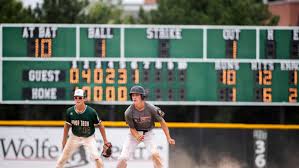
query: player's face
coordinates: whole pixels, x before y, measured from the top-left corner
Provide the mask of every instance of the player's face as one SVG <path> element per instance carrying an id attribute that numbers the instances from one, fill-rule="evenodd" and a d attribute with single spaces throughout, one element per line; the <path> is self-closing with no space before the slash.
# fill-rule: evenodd
<path id="1" fill-rule="evenodd" d="M 134 104 L 137 104 L 141 102 L 142 101 L 141 96 L 141 95 L 137 93 L 133 93 L 132 96 L 132 102 L 133 100 Z"/>
<path id="2" fill-rule="evenodd" d="M 75 96 L 74 99 L 76 105 L 80 105 L 80 104 L 84 103 L 84 97 L 79 96 Z"/>

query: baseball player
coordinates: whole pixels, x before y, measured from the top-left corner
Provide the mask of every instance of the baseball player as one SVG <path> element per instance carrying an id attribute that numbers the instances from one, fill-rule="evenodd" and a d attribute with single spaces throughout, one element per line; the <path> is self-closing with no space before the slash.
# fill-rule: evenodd
<path id="1" fill-rule="evenodd" d="M 97 149 L 95 137 L 94 135 L 95 131 L 95 126 L 98 126 L 105 145 L 109 143 L 107 140 L 104 126 L 102 125 L 100 120 L 95 110 L 87 105 L 85 103 L 84 90 L 80 89 L 76 89 L 74 93 L 74 97 L 75 105 L 67 109 L 66 114 L 66 121 L 64 127 L 63 138 L 62 143 L 63 151 L 57 162 L 56 168 L 62 168 L 74 151 L 76 149 L 82 144 L 88 152 L 89 151 L 92 160 L 95 160 L 96 166 L 98 168 L 103 168 L 103 162 L 101 158 L 100 154 Z M 67 139 L 68 134 L 70 127 L 71 131 L 69 138 Z"/>
<path id="2" fill-rule="evenodd" d="M 153 141 L 154 132 L 153 134 L 152 130 L 154 127 L 154 122 L 155 120 L 159 121 L 167 139 L 170 145 L 175 145 L 175 140 L 171 138 L 168 128 L 164 119 L 163 120 L 164 112 L 157 107 L 149 103 L 144 100 L 145 96 L 145 91 L 143 87 L 139 86 L 133 86 L 130 91 L 130 96 L 133 104 L 129 106 L 125 112 L 125 119 L 129 127 L 130 132 L 126 140 L 123 145 L 122 151 L 118 160 L 117 168 L 127 168 L 127 161 L 130 157 L 139 143 L 143 142 L 148 151 L 151 153 L 151 158 L 154 164 L 154 168 L 161 168 L 163 165 L 159 154 L 156 146 Z"/>

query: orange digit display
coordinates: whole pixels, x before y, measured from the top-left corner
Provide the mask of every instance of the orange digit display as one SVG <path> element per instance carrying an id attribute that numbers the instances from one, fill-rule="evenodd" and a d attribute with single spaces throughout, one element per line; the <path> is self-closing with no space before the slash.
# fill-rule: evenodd
<path id="1" fill-rule="evenodd" d="M 235 85 L 236 83 L 236 71 L 234 70 L 227 70 L 227 85 Z"/>
<path id="2" fill-rule="evenodd" d="M 39 57 L 39 39 L 35 39 L 35 57 Z"/>
<path id="3" fill-rule="evenodd" d="M 236 70 L 222 70 L 222 83 L 226 85 L 236 85 Z"/>
<path id="4" fill-rule="evenodd" d="M 237 42 L 235 39 L 233 42 L 233 50 L 232 55 L 233 59 L 236 59 L 237 57 Z"/>
<path id="5" fill-rule="evenodd" d="M 94 83 L 98 84 L 102 84 L 103 82 L 103 69 L 99 68 L 96 68 L 94 71 Z"/>
<path id="6" fill-rule="evenodd" d="M 289 102 L 293 103 L 297 102 L 298 92 L 297 88 L 289 88 Z"/>
<path id="7" fill-rule="evenodd" d="M 106 89 L 106 101 L 115 101 L 115 88 L 111 86 L 107 86 Z"/>
<path id="8" fill-rule="evenodd" d="M 228 72 L 226 70 L 222 70 L 222 83 L 225 84 L 227 83 L 227 76 L 226 72 Z"/>
<path id="9" fill-rule="evenodd" d="M 94 90 L 93 94 L 94 92 L 94 101 L 102 101 L 103 99 L 103 88 L 100 86 L 95 86 L 93 90 Z"/>
<path id="10" fill-rule="evenodd" d="M 263 84 L 266 85 L 271 85 L 272 83 L 272 71 L 268 70 L 264 70 L 264 75 Z"/>
<path id="11" fill-rule="evenodd" d="M 91 80 L 91 70 L 90 69 L 86 69 L 82 71 L 82 78 L 85 79 L 88 84 L 90 84 Z"/>
<path id="12" fill-rule="evenodd" d="M 106 57 L 106 40 L 104 39 L 102 39 L 102 47 L 101 45 L 102 51 L 102 56 L 103 58 Z"/>
<path id="13" fill-rule="evenodd" d="M 123 86 L 119 87 L 118 88 L 118 100 L 121 101 L 127 101 L 127 88 Z"/>
<path id="14" fill-rule="evenodd" d="M 298 84 L 297 80 L 298 82 L 298 75 L 296 69 L 293 74 L 294 74 L 294 85 L 297 85 Z"/>
<path id="15" fill-rule="evenodd" d="M 118 73 L 119 75 L 118 80 L 118 84 L 126 84 L 127 82 L 127 70 L 125 69 L 118 69 Z"/>
<path id="16" fill-rule="evenodd" d="M 257 81 L 259 81 L 259 85 L 271 85 L 272 83 L 272 71 L 268 70 L 259 70 L 258 72 L 258 76 L 259 80 Z"/>
<path id="17" fill-rule="evenodd" d="M 236 100 L 236 88 L 234 86 L 232 89 L 232 97 L 231 99 L 234 103 Z"/>
<path id="18" fill-rule="evenodd" d="M 71 68 L 70 71 L 70 82 L 71 84 L 75 84 L 79 83 L 79 69 L 77 68 Z"/>
<path id="19" fill-rule="evenodd" d="M 272 102 L 272 88 L 263 88 L 263 102 Z"/>
<path id="20" fill-rule="evenodd" d="M 87 101 L 91 101 L 91 88 L 88 86 L 83 86 L 82 88 L 85 92 L 86 95 L 85 96 Z"/>
<path id="21" fill-rule="evenodd" d="M 35 39 L 35 48 L 34 46 L 35 50 L 34 55 L 36 58 L 39 57 L 44 58 L 51 57 L 52 55 L 52 39 Z M 49 46 L 47 47 L 47 51 L 46 53 L 45 46 L 45 45 Z M 39 50 L 40 48 L 40 52 Z"/>
<path id="22" fill-rule="evenodd" d="M 134 83 L 137 84 L 139 83 L 139 69 L 135 69 L 134 72 Z"/>
<path id="23" fill-rule="evenodd" d="M 41 57 L 51 57 L 52 53 L 52 49 L 51 51 L 52 45 L 52 40 L 50 39 L 41 39 Z M 45 53 L 45 46 L 46 42 L 48 46 L 48 51 L 49 52 Z"/>
<path id="24" fill-rule="evenodd" d="M 107 68 L 109 69 L 106 69 L 106 83 L 109 84 L 114 84 L 115 82 L 115 69 L 111 68 Z"/>

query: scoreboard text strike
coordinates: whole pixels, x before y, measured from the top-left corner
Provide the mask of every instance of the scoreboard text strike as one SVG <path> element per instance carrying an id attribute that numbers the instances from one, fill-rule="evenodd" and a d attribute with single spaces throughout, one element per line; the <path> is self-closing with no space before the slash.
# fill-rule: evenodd
<path id="1" fill-rule="evenodd" d="M 0 103 L 42 103 L 46 104 L 57 103 L 72 103 L 72 95 L 75 88 L 83 88 L 86 92 L 87 99 L 92 103 L 109 104 L 130 104 L 129 90 L 133 85 L 138 84 L 146 87 L 147 99 L 157 104 L 176 105 L 299 105 L 298 91 L 299 48 L 299 27 L 210 26 L 128 25 L 91 25 L 43 24 L 39 25 L 25 24 L 1 24 L 0 29 L 0 73 Z"/>

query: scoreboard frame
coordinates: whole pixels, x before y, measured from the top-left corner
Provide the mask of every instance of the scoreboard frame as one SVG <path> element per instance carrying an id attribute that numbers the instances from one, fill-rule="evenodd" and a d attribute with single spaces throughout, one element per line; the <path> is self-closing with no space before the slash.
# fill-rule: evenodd
<path id="1" fill-rule="evenodd" d="M 181 63 L 188 64 L 192 63 L 215 64 L 229 63 L 233 65 L 250 64 L 257 64 L 263 66 L 269 64 L 275 64 L 290 63 L 299 64 L 299 59 L 266 59 L 261 57 L 260 45 L 260 34 L 261 30 L 299 30 L 299 27 L 289 27 L 281 26 L 283 27 L 261 26 L 210 26 L 206 25 L 202 26 L 196 25 L 111 25 L 107 24 L 103 25 L 93 24 L 83 24 L 85 25 L 77 24 L 0 24 L 0 104 L 73 104 L 73 100 L 4 100 L 3 95 L 4 90 L 3 89 L 4 83 L 3 79 L 5 75 L 3 70 L 4 62 L 64 62 L 62 61 L 71 62 L 75 61 L 78 62 L 95 62 L 99 60 L 99 57 L 82 57 L 80 54 L 81 45 L 80 36 L 80 28 L 112 28 L 119 29 L 119 36 L 120 40 L 119 49 L 119 55 L 108 57 L 104 57 L 100 58 L 101 62 L 123 63 L 128 64 L 133 62 L 140 63 L 145 62 L 166 64 L 170 62 L 178 64 Z M 71 28 L 75 29 L 75 56 L 59 57 L 54 56 L 42 58 L 11 56 L 7 56 L 3 55 L 4 51 L 3 46 L 5 42 L 3 42 L 3 29 L 12 27 L 16 28 L 31 27 L 49 27 L 54 26 L 60 28 Z M 154 57 L 130 56 L 126 57 L 126 30 L 133 29 L 147 29 L 145 28 L 160 29 L 158 28 L 165 29 L 168 31 L 172 31 L 167 38 L 180 39 L 181 29 L 188 30 L 202 30 L 202 57 L 200 58 L 185 56 L 187 57 L 162 57 L 158 58 Z M 234 51 L 231 50 L 232 58 L 219 58 L 215 57 L 209 58 L 208 50 L 208 32 L 212 30 L 228 30 L 227 35 L 228 40 L 234 40 L 234 38 L 238 38 L 238 31 L 234 30 L 255 30 L 255 57 L 251 58 L 234 58 Z M 148 100 L 151 102 L 158 105 L 212 105 L 219 106 L 219 105 L 246 106 L 299 106 L 299 98 L 297 98 L 297 102 L 276 102 L 236 101 L 218 101 L 186 100 L 174 101 Z M 89 103 L 108 105 L 126 105 L 132 103 L 129 101 L 114 101 L 116 100 L 108 101 L 92 101 Z M 161 34 L 157 35 L 152 35 L 151 38 L 160 38 Z M 232 45 L 236 45 L 233 41 Z M 230 92 L 234 92 L 234 89 Z"/>

